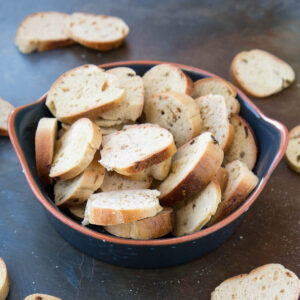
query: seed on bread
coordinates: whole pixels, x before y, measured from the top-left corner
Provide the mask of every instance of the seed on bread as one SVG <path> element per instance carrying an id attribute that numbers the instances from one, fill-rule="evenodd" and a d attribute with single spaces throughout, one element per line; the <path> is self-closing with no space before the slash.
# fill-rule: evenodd
<path id="1" fill-rule="evenodd" d="M 230 70 L 232 78 L 245 92 L 252 96 L 261 98 L 266 97 L 279 92 L 293 83 L 295 79 L 295 73 L 291 66 L 279 58 L 263 50 L 255 49 L 254 50 L 239 52 L 234 58 L 231 65 Z"/>
<path id="2" fill-rule="evenodd" d="M 170 205 L 178 201 L 187 199 L 203 189 L 212 179 L 217 172 L 223 160 L 223 152 L 218 143 L 214 138 L 211 133 L 207 132 L 197 137 L 180 147 L 172 160 L 172 167 L 169 176 L 159 185 L 158 189 L 161 193 L 160 198 L 160 202 L 164 205 Z"/>
<path id="3" fill-rule="evenodd" d="M 91 195 L 87 203 L 85 213 L 85 217 L 82 223 L 84 225 L 91 224 L 107 226 L 108 225 L 115 225 L 127 223 L 154 216 L 162 210 L 162 208 L 159 203 L 158 197 L 160 193 L 156 190 L 142 189 L 144 190 L 127 190 L 104 192 Z"/>
<path id="4" fill-rule="evenodd" d="M 66 30 L 69 36 L 74 40 L 80 44 L 86 47 L 102 51 L 107 51 L 119 47 L 123 42 L 129 32 L 129 29 L 126 23 L 121 19 L 117 17 L 103 15 L 99 15 L 83 13 L 73 13 L 70 17 L 66 26 Z"/>
<path id="5" fill-rule="evenodd" d="M 160 211 L 157 215 L 140 220 L 129 223 L 109 226 L 105 226 L 104 229 L 110 233 L 117 236 L 125 238 L 137 239 L 142 240 L 147 240 L 162 237 L 173 231 L 174 222 L 173 209 L 165 207 L 162 211 Z"/>
<path id="6" fill-rule="evenodd" d="M 300 172 L 300 125 L 298 125 L 291 130 L 289 134 L 289 140 L 287 149 L 285 154 L 285 158 L 288 164 L 294 171 L 299 172 Z"/>
<path id="7" fill-rule="evenodd" d="M 148 100 L 148 104 L 145 110 L 146 118 L 146 122 L 157 124 L 164 128 L 168 129 L 173 135 L 177 147 L 179 147 L 187 142 L 200 133 L 201 125 L 200 110 L 193 98 L 185 94 L 176 92 L 164 92 L 155 94 Z"/>
<path id="8" fill-rule="evenodd" d="M 67 180 L 75 177 L 85 170 L 88 165 L 90 164 L 94 157 L 96 150 L 98 150 L 101 144 L 102 136 L 100 131 L 96 124 L 86 118 L 82 118 L 75 122 L 70 128 L 56 143 L 55 148 L 55 152 L 52 164 L 51 165 L 49 177 L 59 180 Z"/>
<path id="9" fill-rule="evenodd" d="M 224 281 L 218 286 L 214 290 L 211 295 L 211 300 L 230 300 L 234 299 L 251 300 L 255 299 L 274 300 L 297 300 L 300 295 L 300 281 L 296 274 L 279 264 L 268 264 L 252 270 L 249 274 L 243 274 L 235 276 Z"/>
<path id="10" fill-rule="evenodd" d="M 8 130 L 7 123 L 9 114 L 14 110 L 14 106 L 12 105 L 8 102 L 4 100 L 0 97 L 0 136 L 8 136 Z"/>
<path id="11" fill-rule="evenodd" d="M 101 158 L 100 163 L 109 171 L 113 170 L 118 173 L 127 176 L 140 172 L 167 159 L 175 154 L 176 148 L 172 134 L 165 129 L 153 124 L 142 124 L 140 125 L 136 125 L 128 126 L 124 129 L 106 136 L 103 140 L 103 147 L 101 151 Z"/>
<path id="12" fill-rule="evenodd" d="M 224 162 L 226 164 L 235 160 L 239 160 L 245 163 L 250 170 L 254 168 L 257 158 L 257 147 L 254 134 L 250 126 L 241 116 L 237 115 L 233 115 L 230 119 L 230 123 L 231 123 L 234 129 L 234 138 L 230 148 L 226 154 L 225 153 Z"/>
<path id="13" fill-rule="evenodd" d="M 118 106 L 125 96 L 125 90 L 119 87 L 118 79 L 112 74 L 106 73 L 101 69 L 94 65 L 83 65 L 67 72 L 59 77 L 50 88 L 46 101 L 46 105 L 54 116 L 62 122 L 68 123 L 72 123 L 76 120 L 82 117 L 87 117 L 93 119 L 99 118 L 103 112 Z"/>
<path id="14" fill-rule="evenodd" d="M 8 297 L 10 285 L 9 280 L 7 268 L 5 263 L 3 259 L 0 256 L 0 299 L 6 299 L 7 295 Z"/>
<path id="15" fill-rule="evenodd" d="M 228 117 L 228 113 L 225 102 L 224 97 L 220 95 L 211 95 L 211 94 L 200 97 L 194 100 L 199 107 L 202 121 L 202 131 L 208 131 L 212 133 L 225 153 L 229 150 L 234 137 L 234 131 L 232 126 L 229 122 Z"/>
<path id="16" fill-rule="evenodd" d="M 40 12 L 31 14 L 24 19 L 20 25 L 17 31 L 15 39 L 15 43 L 18 48 L 20 52 L 28 54 L 34 51 L 45 51 L 73 44 L 74 42 L 68 35 L 65 29 L 65 27 L 68 21 L 69 15 L 63 13 L 57 12 Z"/>
<path id="17" fill-rule="evenodd" d="M 237 92 L 236 88 L 230 83 L 220 78 L 204 78 L 194 82 L 194 88 L 193 97 L 194 99 L 211 94 L 221 95 L 224 97 L 227 109 L 229 114 L 238 114 L 240 110 L 240 104 L 236 98 Z"/>

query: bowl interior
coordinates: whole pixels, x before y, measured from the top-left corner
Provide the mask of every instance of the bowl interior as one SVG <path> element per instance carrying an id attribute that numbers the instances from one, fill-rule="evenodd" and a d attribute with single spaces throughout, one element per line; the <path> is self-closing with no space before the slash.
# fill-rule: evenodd
<path id="1" fill-rule="evenodd" d="M 273 124 L 267 121 L 263 116 L 258 113 L 250 102 L 246 98 L 243 94 L 239 92 L 237 97 L 240 103 L 241 107 L 240 115 L 249 123 L 252 128 L 257 140 L 258 149 L 258 157 L 256 165 L 254 169 L 255 174 L 259 177 L 260 184 L 268 173 L 281 147 L 282 139 L 280 130 Z M 34 103 L 19 110 L 14 119 L 14 123 L 10 125 L 14 128 L 17 139 L 26 161 L 30 172 L 36 185 L 47 200 L 55 209 L 63 212 L 66 216 L 70 217 L 67 211 L 58 209 L 54 204 L 52 200 L 53 196 L 52 188 L 43 185 L 38 178 L 35 163 L 35 148 L 34 141 L 36 128 L 39 120 L 43 117 L 51 117 L 51 114 L 45 105 L 44 101 L 40 101 Z M 193 81 L 207 77 L 211 77 L 211 74 L 205 71 L 198 71 L 187 68 L 182 69 L 190 76 Z M 141 76 L 154 65 L 152 64 L 138 64 L 129 62 L 126 66 L 133 68 L 137 74 Z M 89 225 L 90 229 L 109 235 L 110 235 L 100 227 Z M 161 239 L 175 239 L 171 235 Z M 259 184 L 252 193 L 261 185 Z"/>

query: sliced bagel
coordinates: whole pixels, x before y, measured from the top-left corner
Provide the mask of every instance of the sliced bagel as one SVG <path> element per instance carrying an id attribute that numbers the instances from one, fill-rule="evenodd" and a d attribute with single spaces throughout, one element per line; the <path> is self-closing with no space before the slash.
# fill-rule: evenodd
<path id="1" fill-rule="evenodd" d="M 120 174 L 129 176 L 142 171 L 169 158 L 176 152 L 176 148 L 172 134 L 165 129 L 153 124 L 142 124 L 129 126 L 122 130 L 106 136 L 103 140 L 103 147 L 101 151 L 101 158 L 100 163 L 109 171 L 115 170 L 114 171 Z"/>
<path id="2" fill-rule="evenodd" d="M 56 142 L 54 158 L 52 163 L 49 176 L 58 180 L 65 180 L 73 178 L 83 172 L 93 159 L 96 151 L 101 146 L 102 135 L 97 125 L 87 118 L 82 118 L 75 122 L 65 134 Z"/>
<path id="3" fill-rule="evenodd" d="M 212 215 L 214 215 L 221 200 L 221 191 L 219 183 L 217 181 L 213 181 L 207 185 L 205 189 L 186 200 L 185 200 L 183 205 L 179 209 L 175 209 L 175 225 L 173 233 L 176 236 L 180 236 L 197 232 L 209 221 Z"/>
<path id="4" fill-rule="evenodd" d="M 219 221 L 227 216 L 235 210 L 247 197 L 257 185 L 259 180 L 257 176 L 250 170 L 248 168 L 243 162 L 236 160 L 226 165 L 225 167 L 228 173 L 228 182 L 224 193 L 221 201 L 215 214 L 210 221 L 209 226 Z"/>
<path id="5" fill-rule="evenodd" d="M 123 42 L 129 32 L 129 28 L 123 20 L 119 18 L 110 16 L 89 14 L 85 13 L 75 13 L 70 16 L 69 21 L 66 26 L 67 33 L 72 39 L 84 46 L 90 48 L 102 51 L 107 51 L 119 47 Z"/>
<path id="6" fill-rule="evenodd" d="M 235 116 L 231 116 L 230 121 L 233 126 L 234 130 L 234 138 L 230 148 L 226 154 L 225 153 L 224 162 L 226 164 L 235 160 L 239 160 L 245 163 L 251 171 L 254 167 L 256 162 L 258 149 L 256 145 L 254 133 L 248 123 L 241 117 L 237 115 L 233 115 Z"/>
<path id="7" fill-rule="evenodd" d="M 279 264 L 268 264 L 252 270 L 249 274 L 243 274 L 235 276 L 224 281 L 218 286 L 214 290 L 211 295 L 211 300 L 230 300 L 234 299 L 251 300 L 255 299 L 274 300 L 298 300 L 300 295 L 300 281 L 296 274 Z"/>
<path id="8" fill-rule="evenodd" d="M 161 193 L 160 198 L 160 202 L 164 205 L 174 204 L 175 202 L 187 199 L 203 189 L 212 179 L 220 167 L 223 160 L 223 152 L 219 146 L 218 143 L 211 133 L 206 132 L 180 147 L 172 160 L 172 164 L 171 171 L 168 177 L 160 184 L 158 188 Z"/>
<path id="9" fill-rule="evenodd" d="M 49 295 L 45 294 L 33 294 L 28 296 L 23 300 L 61 300 L 63 299 L 59 298 Z"/>
<path id="10" fill-rule="evenodd" d="M 83 203 L 77 206 L 73 206 L 69 207 L 69 211 L 72 217 L 73 217 L 78 220 L 83 220 L 85 211 L 86 203 L 86 202 Z"/>
<path id="11" fill-rule="evenodd" d="M 93 119 L 99 118 L 104 111 L 114 108 L 125 98 L 125 89 L 119 88 L 119 84 L 117 79 L 114 75 L 106 73 L 101 69 L 94 65 L 83 65 L 67 72 L 59 77 L 50 88 L 46 101 L 46 105 L 54 116 L 62 122 L 68 123 L 72 123 L 79 118 L 86 117 Z"/>
<path id="12" fill-rule="evenodd" d="M 103 183 L 105 171 L 104 167 L 100 165 L 99 161 L 100 157 L 99 153 L 96 153 L 94 159 L 86 169 L 79 175 L 74 178 L 64 181 L 59 181 L 55 183 L 54 188 L 54 198 L 56 206 L 77 206 L 88 200 L 87 199 L 91 196 L 90 195 L 100 188 L 101 184 Z"/>
<path id="13" fill-rule="evenodd" d="M 186 94 L 191 96 L 193 93 L 193 83 L 189 76 L 184 73 L 180 68 L 175 65 L 169 64 L 160 64 L 153 67 L 145 73 L 143 77 L 145 92 L 145 104 L 144 108 L 146 108 L 148 100 L 155 94 L 162 92 L 167 92 L 172 91 Z"/>
<path id="14" fill-rule="evenodd" d="M 228 113 L 233 114 L 238 114 L 240 110 L 240 104 L 236 98 L 237 92 L 236 88 L 230 83 L 220 78 L 206 78 L 198 80 L 194 83 L 194 87 L 193 98 L 197 98 L 211 94 L 221 95 L 224 97 Z"/>
<path id="15" fill-rule="evenodd" d="M 1 300 L 5 300 L 9 293 L 9 290 L 10 286 L 8 274 L 6 265 L 2 258 L 0 256 L 0 298 Z"/>
<path id="16" fill-rule="evenodd" d="M 252 96 L 261 98 L 266 97 L 279 92 L 290 85 L 295 79 L 295 73 L 291 66 L 279 58 L 265 51 L 257 49 L 240 52 L 233 59 L 230 69 L 231 75 L 234 81 L 247 93 Z"/>
<path id="17" fill-rule="evenodd" d="M 0 136 L 8 136 L 8 130 L 7 123 L 9 114 L 14 110 L 14 106 L 12 105 L 8 102 L 4 100 L 0 97 Z"/>
<path id="18" fill-rule="evenodd" d="M 202 122 L 202 131 L 208 131 L 212 133 L 225 153 L 229 150 L 234 137 L 234 130 L 228 119 L 228 113 L 225 102 L 224 97 L 220 95 L 208 95 L 197 98 L 195 102 L 199 105 Z"/>
<path id="19" fill-rule="evenodd" d="M 127 190 L 104 192 L 91 195 L 87 203 L 85 213 L 85 217 L 82 223 L 84 225 L 91 224 L 107 226 L 108 225 L 115 225 L 127 223 L 154 216 L 162 210 L 162 208 L 159 203 L 158 197 L 160 193 L 156 190 L 149 190 L 146 189 L 142 190 Z"/>
<path id="20" fill-rule="evenodd" d="M 173 134 L 176 145 L 178 147 L 184 144 L 200 133 L 201 129 L 201 125 L 200 110 L 193 98 L 185 94 L 176 92 L 163 92 L 161 93 L 155 94 L 148 100 L 148 104 L 145 110 L 146 118 L 146 122 L 157 124 L 164 128 L 168 129 Z"/>
<path id="21" fill-rule="evenodd" d="M 146 176 L 146 177 L 140 180 L 136 180 L 128 179 L 128 177 L 122 176 L 115 172 L 106 172 L 104 178 L 104 180 L 100 188 L 103 192 L 122 190 L 133 190 L 146 189 L 150 188 L 152 182 L 152 178 L 150 176 Z"/>
<path id="22" fill-rule="evenodd" d="M 116 76 L 119 82 L 119 86 L 125 89 L 126 93 L 126 96 L 119 106 L 105 112 L 100 115 L 102 119 L 110 120 L 114 120 L 121 121 L 123 124 L 129 121 L 135 122 L 141 115 L 143 110 L 144 100 L 144 88 L 143 79 L 139 76 L 137 76 L 134 70 L 130 68 L 124 67 L 119 67 L 108 70 L 107 73 L 112 74 Z"/>
<path id="23" fill-rule="evenodd" d="M 215 176 L 216 181 L 219 183 L 221 190 L 222 194 L 223 194 L 226 188 L 228 180 L 228 172 L 224 167 L 220 167 L 217 172 Z"/>
<path id="24" fill-rule="evenodd" d="M 171 232 L 172 232 L 174 223 L 173 209 L 165 207 L 162 211 L 157 214 L 157 215 L 140 220 L 129 223 L 109 226 L 105 226 L 104 229 L 113 235 L 125 238 L 137 239 L 142 240 L 147 240 L 161 237 L 166 235 Z"/>
<path id="25" fill-rule="evenodd" d="M 68 21 L 69 15 L 63 13 L 57 12 L 40 12 L 31 14 L 24 19 L 20 25 L 18 29 L 16 34 L 15 43 L 20 52 L 28 54 L 36 50 L 39 51 L 44 51 L 53 49 L 73 44 L 74 42 L 67 34 L 65 27 Z"/>
<path id="26" fill-rule="evenodd" d="M 288 164 L 294 171 L 299 172 L 300 172 L 300 125 L 298 125 L 291 130 L 289 134 L 289 141 L 287 149 L 285 154 L 285 158 Z"/>
<path id="27" fill-rule="evenodd" d="M 57 120 L 54 118 L 43 118 L 39 120 L 39 121 L 35 135 L 35 150 L 36 166 L 38 175 L 41 181 L 46 184 L 51 184 L 51 179 L 49 176 L 49 171 L 52 163 L 54 152 L 55 145 L 57 134 Z"/>

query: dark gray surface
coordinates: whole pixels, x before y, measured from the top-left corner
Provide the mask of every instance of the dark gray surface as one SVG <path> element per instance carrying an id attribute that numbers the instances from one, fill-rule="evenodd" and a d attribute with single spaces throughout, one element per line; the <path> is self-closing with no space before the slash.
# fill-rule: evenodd
<path id="1" fill-rule="evenodd" d="M 48 1 L 8 1 L 0 0 L 0 96 L 10 101 L 16 106 L 31 102 L 40 97 L 60 74 L 73 67 L 86 63 L 98 64 L 126 60 L 165 60 L 197 66 L 229 79 L 228 69 L 232 58 L 239 51 L 254 48 L 261 48 L 269 51 L 288 61 L 298 74 L 300 70 L 299 57 L 300 42 L 299 25 L 300 10 L 299 1 L 219 1 L 88 1 L 81 0 L 71 1 L 52 0 Z M 209 299 L 210 291 L 225 278 L 245 272 L 265 263 L 279 262 L 300 275 L 300 238 L 299 233 L 300 217 L 300 176 L 289 170 L 282 161 L 265 189 L 232 238 L 214 252 L 194 262 L 179 267 L 157 270 L 137 270 L 121 268 L 102 263 L 80 253 L 63 240 L 50 225 L 42 207 L 35 198 L 29 188 L 8 138 L 0 138 L 0 255 L 7 263 L 11 281 L 11 291 L 9 300 L 22 299 L 27 295 L 36 292 L 48 293 L 66 299 L 154 299 L 158 297 L 165 299 Z M 55 10 L 67 12 L 80 11 L 115 15 L 124 18 L 130 27 L 131 31 L 124 46 L 108 53 L 101 53 L 77 46 L 29 55 L 22 55 L 16 50 L 13 40 L 18 25 L 29 12 Z M 254 101 L 267 115 L 283 122 L 289 129 L 300 123 L 299 80 L 292 87 L 279 94 L 268 99 Z"/>

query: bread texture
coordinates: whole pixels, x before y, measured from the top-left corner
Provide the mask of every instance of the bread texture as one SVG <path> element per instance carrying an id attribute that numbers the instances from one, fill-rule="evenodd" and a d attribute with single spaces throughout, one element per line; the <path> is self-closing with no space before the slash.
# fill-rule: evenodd
<path id="1" fill-rule="evenodd" d="M 197 232 L 209 221 L 211 217 L 216 211 L 219 204 L 221 200 L 221 191 L 219 183 L 216 180 L 211 182 L 200 192 L 185 201 L 179 209 L 175 209 L 175 225 L 173 233 L 176 236 L 180 236 Z"/>
<path id="2" fill-rule="evenodd" d="M 279 58 L 265 51 L 257 49 L 240 52 L 233 59 L 230 69 L 231 75 L 234 81 L 247 93 L 252 96 L 261 98 L 266 97 L 279 92 L 290 85 L 295 79 L 295 73 L 291 66 Z"/>
<path id="3" fill-rule="evenodd" d="M 103 112 L 118 106 L 121 101 L 125 98 L 125 90 L 119 87 L 118 79 L 113 75 L 105 72 L 101 69 L 94 65 L 83 65 L 65 73 L 58 78 L 50 88 L 46 101 L 46 105 L 54 116 L 62 122 L 68 123 L 72 123 L 78 119 L 83 117 L 87 117 L 91 119 L 96 119 L 100 117 Z"/>
<path id="4" fill-rule="evenodd" d="M 170 64 L 160 64 L 153 67 L 144 74 L 143 77 L 145 92 L 145 108 L 146 108 L 148 100 L 155 94 L 162 92 L 167 92 L 172 91 L 186 94 L 191 96 L 193 93 L 193 83 L 189 76 L 184 73 L 180 68 L 174 65 Z"/>
<path id="5" fill-rule="evenodd" d="M 268 264 L 252 270 L 249 274 L 241 274 L 228 279 L 215 288 L 211 295 L 211 300 L 230 300 L 234 299 L 251 300 L 257 299 L 272 300 L 298 300 L 300 293 L 300 281 L 296 274 L 279 264 Z"/>
<path id="6" fill-rule="evenodd" d="M 9 289 L 10 287 L 8 274 L 6 265 L 2 258 L 0 256 L 0 300 L 5 300 L 9 293 Z"/>
<path id="7" fill-rule="evenodd" d="M 8 136 L 8 130 L 7 123 L 9 114 L 14 110 L 14 106 L 12 105 L 8 102 L 4 100 L 0 97 L 0 136 Z"/>
<path id="8" fill-rule="evenodd" d="M 100 157 L 99 153 L 96 153 L 94 159 L 86 169 L 79 175 L 74 178 L 64 181 L 59 181 L 55 183 L 54 188 L 54 198 L 56 206 L 77 206 L 88 200 L 87 199 L 91 196 L 90 195 L 100 188 L 101 184 L 103 183 L 105 171 L 104 167 L 100 165 L 99 161 Z"/>
<path id="9" fill-rule="evenodd" d="M 295 171 L 299 173 L 300 171 L 300 125 L 298 125 L 291 130 L 289 134 L 289 140 L 287 149 L 285 154 L 285 158 L 289 166 Z"/>
<path id="10" fill-rule="evenodd" d="M 216 212 L 209 223 L 211 225 L 225 218 L 237 208 L 247 197 L 257 185 L 259 180 L 257 176 L 250 170 L 248 168 L 243 162 L 236 160 L 226 165 L 225 167 L 228 173 L 228 182 L 221 201 Z"/>
<path id="11" fill-rule="evenodd" d="M 128 121 L 135 122 L 141 115 L 143 110 L 144 100 L 144 88 L 143 79 L 135 73 L 133 69 L 125 67 L 119 67 L 108 70 L 107 73 L 112 74 L 117 77 L 119 82 L 119 86 L 126 90 L 126 95 L 123 101 L 117 107 L 107 111 L 101 114 L 101 119 L 120 121 L 123 123 L 121 124 L 129 123 Z"/>
<path id="12" fill-rule="evenodd" d="M 202 131 L 208 131 L 212 133 L 218 142 L 223 151 L 226 152 L 228 151 L 230 147 L 234 137 L 234 130 L 228 119 L 228 112 L 226 106 L 224 97 L 220 95 L 213 95 L 209 94 L 211 95 L 202 96 L 194 100 L 199 107 L 202 121 Z"/>
<path id="13" fill-rule="evenodd" d="M 104 15 L 99 15 L 83 13 L 73 13 L 70 17 L 66 26 L 66 30 L 69 36 L 74 40 L 83 46 L 101 51 L 107 51 L 119 47 L 123 42 L 129 32 L 129 29 L 126 23 L 121 19 L 117 17 L 108 16 Z"/>
<path id="14" fill-rule="evenodd" d="M 96 124 L 86 118 L 82 118 L 75 122 L 65 134 L 56 142 L 54 158 L 52 163 L 49 176 L 58 180 L 67 180 L 75 177 L 85 170 L 86 167 L 90 164 L 94 157 L 96 150 L 98 150 L 101 144 L 102 136 L 100 131 Z"/>
<path id="15" fill-rule="evenodd" d="M 172 157 L 169 158 L 165 160 L 160 163 L 154 165 L 150 167 L 150 175 L 157 180 L 161 181 L 165 179 L 168 175 L 170 171 L 172 163 Z"/>
<path id="16" fill-rule="evenodd" d="M 53 49 L 73 44 L 75 42 L 71 39 L 70 39 L 65 29 L 65 27 L 68 21 L 69 15 L 63 13 L 57 12 L 38 12 L 30 15 L 25 18 L 20 25 L 17 31 L 15 39 L 15 43 L 18 48 L 20 52 L 28 54 L 34 51 L 44 51 Z"/>
<path id="17" fill-rule="evenodd" d="M 158 189 L 161 193 L 160 198 L 161 205 L 170 205 L 178 201 L 187 199 L 203 189 L 212 179 L 217 172 L 223 160 L 223 152 L 219 146 L 218 143 L 211 133 L 207 132 L 197 137 L 180 147 L 174 157 L 173 157 L 171 170 L 169 176 L 159 185 Z"/>
<path id="18" fill-rule="evenodd" d="M 82 223 L 84 225 L 91 224 L 107 226 L 108 225 L 115 225 L 127 223 L 154 216 L 162 210 L 162 208 L 159 203 L 158 197 L 160 193 L 156 190 L 142 189 L 144 190 L 127 190 L 104 192 L 91 195 L 87 203 L 85 213 L 85 217 Z"/>
<path id="19" fill-rule="evenodd" d="M 124 129 L 106 136 L 103 140 L 103 147 L 101 151 L 101 158 L 100 163 L 109 171 L 114 171 L 120 174 L 129 176 L 142 171 L 152 166 L 161 162 L 174 155 L 176 148 L 172 134 L 165 129 L 153 124 L 143 124 L 139 125 L 128 126 Z"/>
<path id="20" fill-rule="evenodd" d="M 36 166 L 38 175 L 41 181 L 46 184 L 51 184 L 52 180 L 49 176 L 49 173 L 53 158 L 54 154 L 55 145 L 57 134 L 57 120 L 54 118 L 43 118 L 39 120 L 35 136 L 35 148 Z"/>
<path id="21" fill-rule="evenodd" d="M 152 177 L 148 176 L 143 179 L 139 180 L 132 180 L 115 172 L 106 172 L 104 178 L 104 180 L 102 184 L 100 189 L 104 192 L 122 190 L 135 190 L 146 189 L 150 188 L 152 181 Z"/>
<path id="22" fill-rule="evenodd" d="M 49 295 L 45 294 L 33 294 L 28 296 L 23 300 L 61 300 L 63 299 L 59 298 Z"/>
<path id="23" fill-rule="evenodd" d="M 220 78 L 205 78 L 199 80 L 194 83 L 194 87 L 193 98 L 197 98 L 211 94 L 216 95 L 220 95 L 224 97 L 227 109 L 230 114 L 238 114 L 240 110 L 240 104 L 236 98 L 237 92 L 236 88 L 230 83 Z"/>
<path id="24" fill-rule="evenodd" d="M 83 203 L 77 206 L 73 206 L 69 207 L 69 211 L 72 217 L 78 220 L 83 220 L 85 211 L 86 203 L 86 202 Z"/>
<path id="25" fill-rule="evenodd" d="M 155 94 L 148 100 L 148 104 L 145 110 L 146 118 L 146 122 L 157 124 L 170 131 L 173 135 L 177 147 L 179 147 L 187 142 L 200 133 L 201 129 L 201 125 L 200 110 L 193 98 L 185 94 L 176 92 L 160 92 L 162 93 Z"/>
<path id="26" fill-rule="evenodd" d="M 223 194 L 225 190 L 227 185 L 228 179 L 228 172 L 224 167 L 220 167 L 217 172 L 215 176 L 215 180 L 219 183 L 221 190 L 221 191 Z"/>
<path id="27" fill-rule="evenodd" d="M 231 116 L 230 121 L 234 129 L 234 138 L 230 148 L 226 154 L 225 153 L 224 162 L 226 164 L 235 160 L 239 160 L 245 163 L 250 170 L 254 168 L 257 158 L 257 153 L 258 151 L 256 143 L 254 134 L 251 128 L 247 122 L 243 118 L 238 115 L 233 115 L 235 116 Z"/>
<path id="28" fill-rule="evenodd" d="M 142 240 L 147 240 L 161 237 L 166 235 L 172 231 L 174 222 L 173 209 L 165 207 L 162 211 L 160 211 L 157 215 L 140 220 L 129 223 L 104 227 L 105 230 L 112 234 L 120 237 L 127 238 Z"/>

